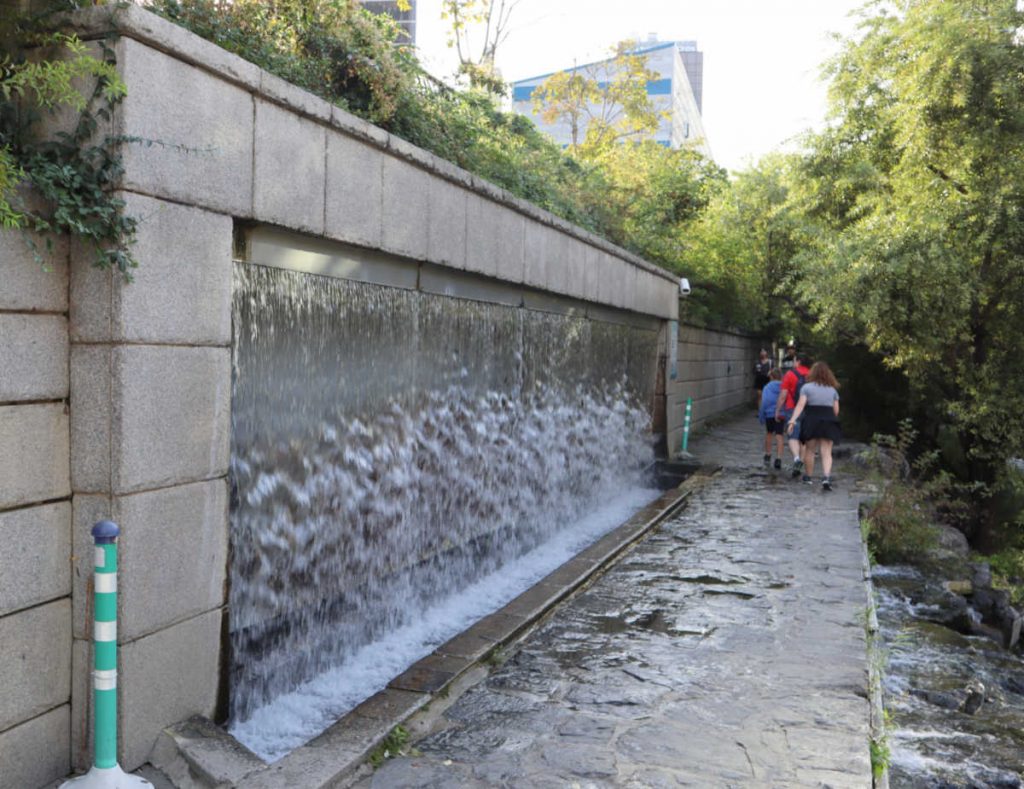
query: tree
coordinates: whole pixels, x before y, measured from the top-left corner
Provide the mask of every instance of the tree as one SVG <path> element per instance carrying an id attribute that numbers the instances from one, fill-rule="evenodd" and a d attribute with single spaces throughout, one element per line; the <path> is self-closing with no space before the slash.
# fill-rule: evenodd
<path id="1" fill-rule="evenodd" d="M 467 78 L 471 87 L 484 89 L 492 93 L 501 94 L 505 93 L 505 84 L 496 68 L 496 55 L 498 48 L 507 38 L 510 32 L 509 25 L 512 13 L 521 0 L 442 0 L 442 18 L 450 22 L 448 46 L 455 48 L 459 61 L 459 73 Z"/>
<path id="2" fill-rule="evenodd" d="M 793 258 L 804 240 L 801 216 L 790 204 L 796 157 L 773 154 L 763 158 L 758 164 L 737 175 L 712 194 L 707 209 L 687 233 L 682 258 L 697 297 L 690 300 L 718 321 L 774 333 L 793 326 L 806 316 L 803 305 L 794 303 L 790 290 L 793 279 Z"/>
<path id="3" fill-rule="evenodd" d="M 833 126 L 813 139 L 802 169 L 801 211 L 818 227 L 818 238 L 798 257 L 802 272 L 798 290 L 806 306 L 817 315 L 820 325 L 859 336 L 892 367 L 904 371 L 931 433 L 953 432 L 968 458 L 971 478 L 990 485 L 1004 476 L 1006 458 L 1024 454 L 1024 215 L 1024 57 L 1019 35 L 1024 19 L 1015 3 L 992 0 L 908 0 L 897 14 L 885 2 L 870 3 L 860 37 L 850 41 L 830 67 Z"/>
<path id="4" fill-rule="evenodd" d="M 648 68 L 646 54 L 636 53 L 636 42 L 623 40 L 611 49 L 612 57 L 608 60 L 557 73 L 545 80 L 533 93 L 534 110 L 548 124 L 563 122 L 568 124 L 570 131 L 570 151 L 588 157 L 623 140 L 638 140 L 656 131 L 666 113 L 655 106 L 647 92 L 647 83 L 658 78 L 658 74 Z"/>
<path id="5" fill-rule="evenodd" d="M 725 171 L 692 148 L 670 149 L 651 140 L 628 142 L 601 149 L 600 156 L 592 160 L 605 175 L 608 185 L 602 197 L 619 223 L 623 237 L 632 240 L 634 249 L 642 256 L 682 274 L 691 274 L 685 265 L 685 254 L 694 223 L 705 211 L 715 195 L 726 183 Z"/>

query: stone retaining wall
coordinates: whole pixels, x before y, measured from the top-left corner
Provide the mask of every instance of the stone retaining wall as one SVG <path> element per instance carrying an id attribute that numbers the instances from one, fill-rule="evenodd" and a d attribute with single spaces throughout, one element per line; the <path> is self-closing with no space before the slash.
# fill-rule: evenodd
<path id="1" fill-rule="evenodd" d="M 747 405 L 753 410 L 753 368 L 763 341 L 756 337 L 736 333 L 707 329 L 683 324 L 679 326 L 677 372 L 676 380 L 668 380 L 666 399 L 667 403 L 667 436 L 669 455 L 677 453 L 681 446 L 686 399 L 693 397 L 691 434 L 710 419 L 736 408 Z"/>
<path id="2" fill-rule="evenodd" d="M 222 702 L 221 671 L 228 541 L 228 470 L 230 434 L 232 245 L 236 229 L 245 224 L 268 225 L 466 272 L 619 312 L 668 322 L 678 315 L 676 279 L 656 267 L 322 101 L 134 5 L 117 11 L 115 56 L 129 90 L 110 131 L 158 143 L 124 146 L 125 173 L 118 193 L 140 222 L 135 283 L 92 268 L 89 254 L 76 245 L 58 244 L 43 271 L 15 233 L 0 235 L 0 535 L 6 547 L 0 558 L 0 687 L 13 690 L 0 697 L 0 786 L 38 787 L 90 762 L 91 576 L 90 526 L 108 517 L 122 525 L 120 592 L 120 760 L 127 770 L 145 762 L 161 728 L 195 714 L 216 718 Z M 77 16 L 83 38 L 111 29 L 111 10 L 97 6 Z"/>
<path id="3" fill-rule="evenodd" d="M 52 269 L 45 272 L 19 237 L 0 237 L 0 541 L 4 546 L 0 554 L 0 689 L 0 787 L 35 787 L 68 772 L 72 660 L 71 639 L 71 492 L 69 470 L 69 376 L 67 244 L 59 244 L 43 261 Z"/>

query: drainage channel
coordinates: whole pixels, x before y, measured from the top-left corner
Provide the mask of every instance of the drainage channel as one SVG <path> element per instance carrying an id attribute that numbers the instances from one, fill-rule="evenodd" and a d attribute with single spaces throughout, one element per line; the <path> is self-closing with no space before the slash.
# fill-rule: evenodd
<path id="1" fill-rule="evenodd" d="M 276 789 L 287 786 L 317 787 L 342 785 L 355 778 L 368 757 L 384 742 L 399 724 L 415 733 L 428 727 L 429 721 L 456 700 L 460 694 L 486 677 L 497 656 L 506 654 L 559 604 L 587 586 L 629 548 L 681 507 L 692 492 L 705 484 L 715 470 L 701 469 L 645 506 L 502 607 L 476 622 L 394 677 L 384 688 L 359 704 L 324 731 L 269 765 L 227 732 L 205 719 L 196 718 L 165 731 L 154 751 L 152 761 L 176 786 L 244 786 L 248 789 Z"/>

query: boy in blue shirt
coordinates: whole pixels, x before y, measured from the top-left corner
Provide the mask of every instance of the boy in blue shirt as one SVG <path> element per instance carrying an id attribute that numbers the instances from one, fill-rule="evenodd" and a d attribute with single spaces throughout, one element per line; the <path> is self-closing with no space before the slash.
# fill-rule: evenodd
<path id="1" fill-rule="evenodd" d="M 773 369 L 768 373 L 769 381 L 762 390 L 758 417 L 761 424 L 765 426 L 766 430 L 764 445 L 763 465 L 767 468 L 771 465 L 771 448 L 773 436 L 776 447 L 776 457 L 774 461 L 774 469 L 781 469 L 784 444 L 785 420 L 776 419 L 775 412 L 781 388 L 781 372 L 777 369 Z"/>

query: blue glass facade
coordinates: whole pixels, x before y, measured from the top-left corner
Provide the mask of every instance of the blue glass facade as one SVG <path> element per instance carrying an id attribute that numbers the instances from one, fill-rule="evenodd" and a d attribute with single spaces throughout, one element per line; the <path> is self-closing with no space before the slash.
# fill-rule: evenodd
<path id="1" fill-rule="evenodd" d="M 695 41 L 673 41 L 643 44 L 634 52 L 646 55 L 648 69 L 658 74 L 658 78 L 647 82 L 647 93 L 653 103 L 664 115 L 659 129 L 650 136 L 660 144 L 673 147 L 692 145 L 710 157 L 701 117 L 703 68 L 703 53 L 698 49 Z M 533 109 L 534 92 L 555 72 L 515 81 L 512 85 L 512 102 L 514 111 L 532 117 L 540 129 L 548 133 L 564 146 L 571 144 L 571 131 L 566 123 L 544 123 Z M 574 70 L 596 80 L 602 88 L 607 87 L 610 71 L 614 68 L 612 59 L 576 66 Z"/>

